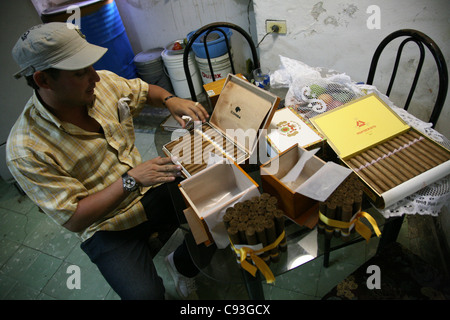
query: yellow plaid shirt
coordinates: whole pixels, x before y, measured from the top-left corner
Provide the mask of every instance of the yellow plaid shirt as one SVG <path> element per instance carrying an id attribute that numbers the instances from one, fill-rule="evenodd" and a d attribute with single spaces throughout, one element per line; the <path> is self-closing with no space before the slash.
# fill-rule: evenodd
<path id="1" fill-rule="evenodd" d="M 11 173 L 24 191 L 48 216 L 61 225 L 65 223 L 77 209 L 78 201 L 105 188 L 122 177 L 120 176 L 141 162 L 141 157 L 135 145 L 135 137 L 132 116 L 138 114 L 145 104 L 149 86 L 139 79 L 127 80 L 107 71 L 98 71 L 101 80 L 97 84 L 95 91 L 96 101 L 89 109 L 89 115 L 99 122 L 103 129 L 103 133 L 88 132 L 72 124 L 60 121 L 42 105 L 35 93 L 28 102 L 23 112 L 12 129 L 7 144 L 7 164 Z M 149 188 L 141 188 L 140 192 L 131 193 L 114 211 L 79 234 L 83 241 L 99 230 L 124 230 L 135 226 L 146 220 L 145 212 L 139 200 Z M 127 103 L 118 103 L 121 98 L 128 98 Z"/>

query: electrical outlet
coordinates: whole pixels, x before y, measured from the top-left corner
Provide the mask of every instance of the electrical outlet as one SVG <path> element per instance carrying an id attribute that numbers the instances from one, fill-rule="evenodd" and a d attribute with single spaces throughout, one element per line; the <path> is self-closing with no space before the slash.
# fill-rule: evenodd
<path id="1" fill-rule="evenodd" d="M 287 34 L 287 29 L 286 20 L 266 20 L 266 31 L 267 33 L 272 32 L 280 34 Z M 272 27 L 276 26 L 278 27 L 278 31 L 274 31 Z"/>

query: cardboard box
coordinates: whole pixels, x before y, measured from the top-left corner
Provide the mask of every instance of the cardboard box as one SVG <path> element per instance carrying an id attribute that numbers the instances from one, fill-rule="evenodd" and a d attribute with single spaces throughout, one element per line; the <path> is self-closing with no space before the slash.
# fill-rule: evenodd
<path id="1" fill-rule="evenodd" d="M 261 179 L 262 187 L 264 191 L 274 196 L 278 199 L 278 205 L 280 209 L 284 211 L 286 215 L 300 225 L 304 225 L 312 229 L 318 223 L 318 202 L 301 194 L 294 191 L 316 173 L 326 163 L 315 155 L 307 161 L 297 180 L 289 185 L 282 182 L 281 180 L 298 162 L 302 155 L 306 150 L 296 145 L 294 145 L 267 162 L 260 167 Z"/>
<path id="2" fill-rule="evenodd" d="M 202 85 L 209 98 L 211 105 L 212 108 L 214 108 L 216 104 L 220 94 L 224 86 L 226 79 L 222 79 Z M 236 76 L 244 80 L 246 80 L 246 78 L 241 74 L 236 74 Z"/>
<path id="3" fill-rule="evenodd" d="M 206 245 L 216 242 L 219 247 L 225 247 L 229 243 L 227 235 L 222 219 L 225 212 L 226 208 L 233 206 L 237 202 L 249 199 L 255 196 L 259 196 L 258 184 L 252 179 L 235 163 L 230 164 L 216 164 L 211 166 L 191 177 L 180 182 L 179 188 L 186 202 L 188 207 L 185 211 L 186 217 L 197 244 L 203 243 Z"/>
<path id="4" fill-rule="evenodd" d="M 271 123 L 268 128 L 268 133 L 266 137 L 269 144 L 277 153 L 283 152 L 284 151 L 296 144 L 303 148 L 310 150 L 316 148 L 321 148 L 323 145 L 325 140 L 321 134 L 305 119 L 299 115 L 290 107 L 286 107 L 276 111 L 274 115 Z"/>
<path id="5" fill-rule="evenodd" d="M 385 208 L 420 190 L 424 187 L 450 174 L 450 151 L 444 148 L 409 126 L 375 94 L 371 94 L 310 119 L 314 126 L 326 137 L 327 141 L 342 161 L 358 175 L 365 184 L 365 192 L 378 208 Z"/>
<path id="6" fill-rule="evenodd" d="M 276 96 L 243 80 L 236 76 L 229 74 L 225 82 L 224 87 L 208 123 L 194 126 L 194 129 L 177 139 L 170 142 L 163 146 L 163 151 L 169 156 L 176 156 L 183 168 L 183 175 L 189 177 L 206 168 L 211 159 L 211 155 L 228 159 L 239 164 L 244 163 L 248 160 L 257 146 L 261 136 L 269 125 L 280 99 Z"/>

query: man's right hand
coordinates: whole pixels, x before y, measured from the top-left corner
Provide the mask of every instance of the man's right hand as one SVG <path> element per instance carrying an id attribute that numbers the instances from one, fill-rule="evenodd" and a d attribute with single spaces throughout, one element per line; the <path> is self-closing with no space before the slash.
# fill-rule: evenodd
<path id="1" fill-rule="evenodd" d="M 160 157 L 155 158 L 145 162 L 128 171 L 128 174 L 134 178 L 139 184 L 145 187 L 150 186 L 157 184 L 174 181 L 176 177 L 181 176 L 181 165 L 174 165 L 171 158 L 167 157 L 164 158 Z"/>

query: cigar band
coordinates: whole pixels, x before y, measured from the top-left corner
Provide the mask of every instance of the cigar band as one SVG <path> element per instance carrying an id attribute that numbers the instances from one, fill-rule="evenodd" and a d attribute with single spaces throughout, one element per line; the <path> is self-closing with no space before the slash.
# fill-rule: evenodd
<path id="1" fill-rule="evenodd" d="M 380 237 L 381 233 L 375 220 L 371 215 L 366 212 L 361 211 L 356 214 L 353 219 L 349 222 L 345 222 L 337 220 L 331 219 L 327 217 L 319 211 L 319 219 L 327 225 L 333 227 L 343 229 L 348 229 L 354 225 L 357 232 L 367 241 L 371 238 L 372 232 L 368 226 L 363 223 L 360 219 L 365 218 L 369 222 L 377 236 Z"/>
<path id="2" fill-rule="evenodd" d="M 267 283 L 275 283 L 275 278 L 271 270 L 264 261 L 264 260 L 259 257 L 258 254 L 271 250 L 277 247 L 284 238 L 285 236 L 285 231 L 283 231 L 277 239 L 272 243 L 263 248 L 258 250 L 254 250 L 248 247 L 243 246 L 237 249 L 233 243 L 230 238 L 230 243 L 232 248 L 238 256 L 241 264 L 241 267 L 251 274 L 255 277 L 257 270 L 261 271 L 265 278 Z M 249 255 L 252 261 L 253 261 L 254 265 L 250 264 L 245 258 Z"/>

